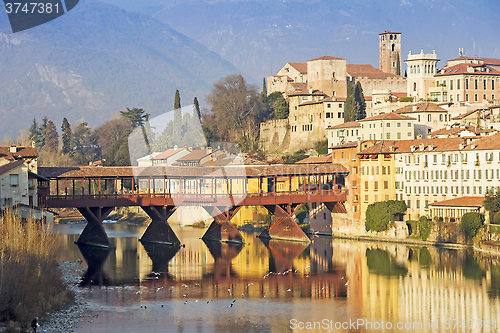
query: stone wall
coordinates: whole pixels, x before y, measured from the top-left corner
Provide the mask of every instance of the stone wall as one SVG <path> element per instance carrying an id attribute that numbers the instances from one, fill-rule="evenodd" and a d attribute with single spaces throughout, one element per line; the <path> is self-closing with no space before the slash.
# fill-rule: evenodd
<path id="1" fill-rule="evenodd" d="M 280 119 L 278 120 L 270 120 L 266 122 L 260 124 L 260 148 L 265 151 L 269 152 L 280 151 L 288 151 L 289 147 L 289 140 L 290 132 L 289 119 Z"/>
<path id="2" fill-rule="evenodd" d="M 372 96 L 372 90 L 390 90 L 391 92 L 406 93 L 407 91 L 407 81 L 405 77 L 399 77 L 389 77 L 385 79 L 372 79 L 365 77 L 356 77 L 356 82 L 360 82 L 362 86 L 364 96 Z"/>

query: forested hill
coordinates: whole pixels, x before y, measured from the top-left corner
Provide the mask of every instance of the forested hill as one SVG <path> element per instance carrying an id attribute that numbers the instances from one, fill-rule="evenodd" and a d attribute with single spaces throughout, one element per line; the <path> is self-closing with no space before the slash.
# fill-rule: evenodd
<path id="1" fill-rule="evenodd" d="M 20 128 L 28 128 L 34 117 L 40 118 L 46 115 L 58 125 L 65 116 L 72 123 L 88 122 L 91 127 L 109 119 L 112 114 L 127 107 L 141 107 L 153 116 L 172 109 L 175 90 L 181 90 L 184 105 L 191 104 L 195 95 L 201 100 L 208 93 L 213 82 L 230 73 L 241 73 L 238 69 L 204 46 L 174 30 L 169 26 L 150 17 L 137 13 L 129 13 L 115 6 L 92 0 L 81 0 L 77 7 L 67 14 L 49 23 L 13 35 L 4 10 L 0 10 L 0 133 L 15 135 Z"/>

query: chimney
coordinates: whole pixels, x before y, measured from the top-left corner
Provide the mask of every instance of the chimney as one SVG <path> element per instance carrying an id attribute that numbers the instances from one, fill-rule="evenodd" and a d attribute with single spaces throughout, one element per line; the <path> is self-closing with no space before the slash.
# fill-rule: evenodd
<path id="1" fill-rule="evenodd" d="M 212 147 L 207 147 L 206 150 L 208 154 L 211 154 L 212 152 Z"/>
<path id="2" fill-rule="evenodd" d="M 177 150 L 178 148 L 178 146 L 176 145 L 174 145 L 174 150 Z"/>
<path id="3" fill-rule="evenodd" d="M 394 152 L 395 148 L 394 146 L 390 146 L 389 148 L 389 152 Z"/>
<path id="4" fill-rule="evenodd" d="M 420 151 L 424 151 L 425 147 L 424 143 L 420 143 L 419 147 Z"/>
<path id="5" fill-rule="evenodd" d="M 411 148 L 411 152 L 414 152 L 415 151 L 415 147 L 416 146 L 412 145 L 409 147 Z"/>
<path id="6" fill-rule="evenodd" d="M 18 150 L 16 146 L 17 145 L 11 145 L 10 148 L 10 153 L 16 153 Z"/>
<path id="7" fill-rule="evenodd" d="M 422 139 L 422 135 L 420 133 L 418 136 L 417 134 L 417 139 Z"/>
<path id="8" fill-rule="evenodd" d="M 417 111 L 418 110 L 418 106 L 417 105 L 413 105 L 412 107 L 412 111 Z"/>
<path id="9" fill-rule="evenodd" d="M 459 144 L 459 149 L 461 150 L 465 148 L 465 143 L 463 142 Z"/>
<path id="10" fill-rule="evenodd" d="M 432 151 L 434 147 L 434 145 L 433 144 L 429 144 L 428 147 L 429 151 Z"/>
<path id="11" fill-rule="evenodd" d="M 471 149 L 475 149 L 476 147 L 475 143 L 471 143 Z"/>

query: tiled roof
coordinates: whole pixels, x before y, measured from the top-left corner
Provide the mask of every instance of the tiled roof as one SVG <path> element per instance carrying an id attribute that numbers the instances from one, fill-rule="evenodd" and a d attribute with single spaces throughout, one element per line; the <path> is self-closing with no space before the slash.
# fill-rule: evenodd
<path id="1" fill-rule="evenodd" d="M 460 197 L 446 200 L 432 203 L 428 204 L 431 206 L 444 207 L 479 207 L 483 206 L 483 203 L 485 199 L 485 197 L 480 196 L 474 197 L 476 196 L 466 196 L 464 197 Z"/>
<path id="2" fill-rule="evenodd" d="M 460 120 L 480 110 L 481 109 L 475 109 L 477 110 L 473 110 L 460 115 L 456 116 L 450 119 L 455 120 Z"/>
<path id="3" fill-rule="evenodd" d="M 399 113 L 392 112 L 390 113 L 382 113 L 378 115 L 370 117 L 360 120 L 358 121 L 364 121 L 385 120 L 417 120 L 414 118 L 410 117 L 398 114 Z"/>
<path id="4" fill-rule="evenodd" d="M 296 164 L 317 164 L 332 163 L 332 157 L 331 155 L 327 155 L 325 156 L 311 156 L 303 160 L 296 162 Z"/>
<path id="5" fill-rule="evenodd" d="M 294 92 L 287 95 L 290 96 L 299 96 L 303 95 L 314 96 L 326 96 L 326 94 L 321 91 L 317 90 L 316 90 L 311 93 L 310 93 L 306 90 L 301 90 L 303 91 Z"/>
<path id="6" fill-rule="evenodd" d="M 5 173 L 16 168 L 17 167 L 23 164 L 23 161 L 21 160 L 17 160 L 19 161 L 12 162 L 4 165 L 0 167 L 0 175 Z"/>
<path id="7" fill-rule="evenodd" d="M 500 75 L 500 71 L 496 70 L 485 65 L 476 64 L 468 63 L 461 63 L 456 65 L 444 68 L 438 72 L 435 76 L 436 77 L 452 75 L 460 75 L 464 74 L 469 75 L 473 74 L 488 75 Z M 469 68 L 473 68 L 473 71 L 469 72 Z"/>
<path id="8" fill-rule="evenodd" d="M 442 128 L 428 134 L 430 137 L 439 136 L 437 135 L 453 136 L 459 134 L 460 132 L 467 131 L 474 133 L 477 133 L 475 127 L 471 126 L 467 126 L 462 128 L 463 127 Z"/>
<path id="9" fill-rule="evenodd" d="M 295 91 L 306 91 L 307 89 L 307 83 L 303 82 L 294 82 L 289 84 Z"/>
<path id="10" fill-rule="evenodd" d="M 329 97 L 322 100 L 324 102 L 345 102 L 346 100 L 346 98 L 344 97 Z"/>
<path id="11" fill-rule="evenodd" d="M 358 146 L 358 142 L 356 141 L 348 141 L 350 142 L 345 142 L 345 143 L 330 147 L 328 148 L 331 149 L 339 149 L 350 148 L 354 148 Z"/>
<path id="12" fill-rule="evenodd" d="M 390 94 L 398 98 L 403 97 L 408 97 L 407 93 L 405 92 L 393 92 Z"/>
<path id="13" fill-rule="evenodd" d="M 375 68 L 369 64 L 347 64 L 346 69 L 347 73 L 351 76 L 359 78 L 365 77 L 371 79 L 385 79 L 391 77 L 402 77 L 395 74 L 387 73 Z"/>
<path id="14" fill-rule="evenodd" d="M 484 64 L 488 65 L 499 66 L 500 66 L 500 59 L 490 58 L 483 58 Z"/>
<path id="15" fill-rule="evenodd" d="M 39 155 L 36 149 L 32 147 L 28 146 L 29 147 L 21 146 L 17 146 L 17 152 L 10 153 L 10 146 L 0 146 L 0 157 L 5 157 L 9 159 L 16 158 L 14 159 L 23 158 L 35 158 L 39 156 Z"/>
<path id="16" fill-rule="evenodd" d="M 411 147 L 414 146 L 415 151 L 420 151 L 420 145 L 422 144 L 424 148 L 422 152 L 427 152 L 431 151 L 430 147 L 432 144 L 432 151 L 444 152 L 449 151 L 463 151 L 500 149 L 500 133 L 498 133 L 490 136 L 473 139 L 472 144 L 465 138 L 456 137 L 446 138 L 432 138 L 409 140 L 390 140 L 380 141 L 371 147 L 364 150 L 359 154 L 376 154 L 409 153 L 412 151 Z M 459 148 L 462 143 L 462 149 Z M 474 148 L 471 147 L 473 143 Z"/>
<path id="17" fill-rule="evenodd" d="M 201 149 L 199 150 L 195 150 L 193 151 L 189 154 L 177 160 L 177 162 L 186 161 L 198 161 L 204 157 L 211 154 L 211 153 L 215 153 L 217 150 L 210 151 L 206 149 Z"/>
<path id="18" fill-rule="evenodd" d="M 180 148 L 176 149 L 169 149 L 152 158 L 154 160 L 161 160 L 166 159 L 175 154 L 184 150 L 186 150 L 183 148 Z"/>
<path id="19" fill-rule="evenodd" d="M 396 110 L 395 113 L 401 114 L 404 113 L 410 113 L 431 112 L 447 112 L 447 110 L 438 106 L 434 103 L 424 102 L 417 104 L 413 105 L 409 105 Z M 413 107 L 415 106 L 417 107 L 414 111 Z"/>
<path id="20" fill-rule="evenodd" d="M 360 125 L 359 121 L 350 121 L 352 122 L 348 122 L 337 125 L 336 126 L 328 127 L 328 129 L 335 129 L 348 128 L 352 128 L 361 127 L 361 123 Z"/>
<path id="21" fill-rule="evenodd" d="M 344 58 L 340 58 L 326 55 L 321 57 L 320 57 L 308 60 L 308 61 L 325 60 L 345 60 Z"/>
<path id="22" fill-rule="evenodd" d="M 324 100 L 318 100 L 316 101 L 309 101 L 299 104 L 299 106 L 311 105 L 316 104 L 320 104 L 324 102 Z"/>
<path id="23" fill-rule="evenodd" d="M 307 63 L 290 63 L 292 62 L 288 63 L 290 65 L 302 74 L 307 74 Z"/>

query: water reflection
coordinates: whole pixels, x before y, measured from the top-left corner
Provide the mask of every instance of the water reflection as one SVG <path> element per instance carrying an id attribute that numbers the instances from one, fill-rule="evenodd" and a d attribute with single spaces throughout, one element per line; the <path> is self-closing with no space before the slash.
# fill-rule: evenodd
<path id="1" fill-rule="evenodd" d="M 103 268 L 104 264 L 112 250 L 108 248 L 101 248 L 82 245 L 77 245 L 82 254 L 87 265 L 87 270 L 82 278 L 80 285 L 82 287 L 93 285 L 99 285 L 99 286 L 112 284 L 108 277 L 104 272 Z"/>
<path id="2" fill-rule="evenodd" d="M 291 317 L 304 321 L 317 319 L 374 318 L 387 321 L 416 321 L 424 323 L 450 318 L 465 319 L 479 318 L 494 320 L 500 313 L 500 265 L 497 259 L 465 250 L 411 246 L 403 244 L 360 242 L 319 237 L 313 237 L 310 244 L 272 240 L 263 242 L 253 233 L 244 233 L 245 246 L 215 243 L 205 243 L 200 239 L 205 229 L 173 227 L 175 232 L 186 246 L 180 250 L 168 247 L 141 245 L 138 239 L 142 233 L 137 227 L 105 226 L 115 237 L 109 237 L 116 249 L 107 254 L 81 252 L 73 243 L 78 235 L 70 232 L 61 235 L 65 248 L 61 255 L 61 260 L 72 260 L 83 257 L 87 266 L 85 286 L 100 284 L 102 289 L 82 288 L 87 298 L 99 306 L 135 308 L 140 304 L 163 304 L 170 307 L 177 321 L 197 319 L 202 327 L 210 324 L 214 331 L 220 325 L 233 329 L 240 327 L 237 320 L 227 324 L 223 314 L 235 298 L 244 318 L 249 310 L 260 315 L 248 317 L 252 324 L 267 331 L 283 331 Z M 216 303 L 219 311 L 201 310 L 195 307 L 202 303 L 206 305 Z M 277 324 L 272 320 L 278 313 L 281 317 Z M 496 331 L 482 328 L 483 332 Z"/>

